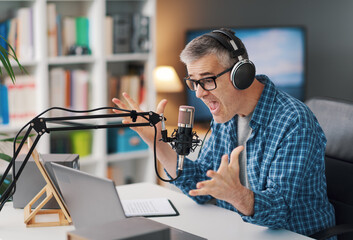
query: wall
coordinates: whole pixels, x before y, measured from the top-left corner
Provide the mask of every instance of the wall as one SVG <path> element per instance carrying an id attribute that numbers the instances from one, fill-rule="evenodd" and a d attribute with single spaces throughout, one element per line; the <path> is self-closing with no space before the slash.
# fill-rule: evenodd
<path id="1" fill-rule="evenodd" d="M 353 63 L 351 59 L 353 55 L 353 16 L 352 12 L 353 6 L 353 1 L 349 0 L 333 1 L 329 0 L 202 0 L 157 0 L 157 65 L 171 65 L 175 67 L 180 78 L 184 78 L 185 68 L 179 60 L 179 55 L 184 46 L 185 40 L 185 33 L 187 29 L 230 27 L 298 25 L 304 26 L 307 31 L 307 69 L 306 98 L 317 96 L 326 96 L 353 100 Z M 178 105 L 185 104 L 185 97 L 168 95 L 172 106 L 168 106 L 166 110 L 177 109 Z"/>

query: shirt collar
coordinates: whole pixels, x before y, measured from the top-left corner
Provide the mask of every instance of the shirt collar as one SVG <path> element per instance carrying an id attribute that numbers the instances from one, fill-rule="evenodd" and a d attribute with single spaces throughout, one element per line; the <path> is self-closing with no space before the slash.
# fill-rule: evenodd
<path id="1" fill-rule="evenodd" d="M 256 75 L 256 79 L 265 85 L 265 86 L 262 93 L 260 98 L 252 114 L 252 117 L 249 124 L 252 129 L 254 129 L 255 125 L 266 125 L 268 122 L 270 118 L 270 114 L 276 94 L 276 90 L 275 86 L 269 78 L 265 75 Z M 224 124 L 230 127 L 237 123 L 238 116 L 236 114 L 232 119 L 225 123 Z M 215 119 L 212 119 L 211 123 L 211 127 L 214 131 L 214 127 L 218 125 L 214 120 Z"/>
<path id="2" fill-rule="evenodd" d="M 276 94 L 276 89 L 274 85 L 266 75 L 257 75 L 256 78 L 260 82 L 265 85 L 264 89 L 258 102 L 253 113 L 253 115 L 250 122 L 250 127 L 253 128 L 255 127 L 254 124 L 261 125 L 267 125 L 268 122 L 270 118 L 271 109 L 272 109 Z"/>

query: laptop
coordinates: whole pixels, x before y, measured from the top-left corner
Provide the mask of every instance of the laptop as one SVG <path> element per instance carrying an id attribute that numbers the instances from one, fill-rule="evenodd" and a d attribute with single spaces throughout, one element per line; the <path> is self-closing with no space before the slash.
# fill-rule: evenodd
<path id="1" fill-rule="evenodd" d="M 66 206 L 70 214 L 76 229 L 95 225 L 99 225 L 110 222 L 127 218 L 126 216 L 114 183 L 111 179 L 100 178 L 84 172 L 61 165 L 54 163 L 50 163 L 51 166 L 48 166 L 54 174 L 50 176 L 57 185 L 60 190 Z M 171 237 L 172 240 L 177 240 L 181 239 L 186 240 L 199 240 L 204 238 L 197 236 L 175 228 L 170 227 Z"/>

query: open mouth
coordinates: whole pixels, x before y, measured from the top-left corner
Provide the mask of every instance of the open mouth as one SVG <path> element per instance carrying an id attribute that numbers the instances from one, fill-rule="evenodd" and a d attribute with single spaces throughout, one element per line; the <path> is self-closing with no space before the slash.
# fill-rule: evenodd
<path id="1" fill-rule="evenodd" d="M 219 102 L 215 101 L 212 101 L 207 104 L 212 114 L 217 114 L 217 113 L 219 109 Z"/>

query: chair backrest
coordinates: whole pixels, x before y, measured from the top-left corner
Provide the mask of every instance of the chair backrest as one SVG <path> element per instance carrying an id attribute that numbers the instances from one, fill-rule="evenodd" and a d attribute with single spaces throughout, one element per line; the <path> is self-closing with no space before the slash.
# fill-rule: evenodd
<path id="1" fill-rule="evenodd" d="M 307 105 L 315 115 L 319 122 L 327 138 L 327 144 L 325 154 L 325 160 L 327 187 L 328 196 L 335 209 L 336 221 L 336 225 L 348 223 L 353 223 L 353 102 L 346 101 L 328 98 L 314 98 L 306 102 Z M 352 234 L 339 239 L 353 239 L 353 234 Z"/>

